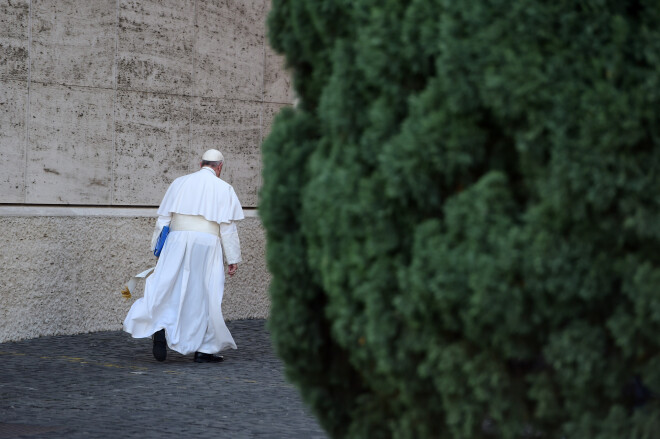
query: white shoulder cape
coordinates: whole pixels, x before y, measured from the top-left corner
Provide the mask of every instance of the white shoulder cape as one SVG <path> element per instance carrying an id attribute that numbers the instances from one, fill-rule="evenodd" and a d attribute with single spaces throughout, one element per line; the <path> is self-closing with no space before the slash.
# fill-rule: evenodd
<path id="1" fill-rule="evenodd" d="M 212 170 L 203 168 L 196 172 L 177 178 L 169 187 L 158 210 L 158 215 L 167 216 L 176 213 L 191 215 L 203 215 L 207 220 L 219 223 L 227 223 L 244 219 L 243 210 L 232 186 L 219 178 L 217 178 Z"/>

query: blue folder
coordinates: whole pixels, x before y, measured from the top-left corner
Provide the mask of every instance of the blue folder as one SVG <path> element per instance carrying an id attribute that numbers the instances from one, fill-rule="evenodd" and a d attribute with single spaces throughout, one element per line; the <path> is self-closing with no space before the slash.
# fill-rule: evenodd
<path id="1" fill-rule="evenodd" d="M 167 236 L 169 232 L 169 226 L 164 226 L 158 238 L 154 251 L 154 255 L 158 258 L 160 254 L 165 243 Z"/>

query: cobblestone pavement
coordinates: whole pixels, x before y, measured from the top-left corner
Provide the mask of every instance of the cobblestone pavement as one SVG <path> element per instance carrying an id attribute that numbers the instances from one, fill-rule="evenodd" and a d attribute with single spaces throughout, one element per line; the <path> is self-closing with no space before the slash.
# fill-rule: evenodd
<path id="1" fill-rule="evenodd" d="M 302 402 L 296 389 L 284 380 L 282 363 L 273 353 L 264 320 L 228 321 L 228 326 L 238 345 L 238 350 L 223 351 L 225 362 L 217 364 L 196 364 L 191 358 L 168 350 L 168 359 L 160 364 L 151 355 L 152 339 L 134 339 L 124 332 L 103 332 L 71 336 L 57 336 L 0 344 L 0 438 L 138 438 L 289 438 L 322 439 L 327 437 Z"/>

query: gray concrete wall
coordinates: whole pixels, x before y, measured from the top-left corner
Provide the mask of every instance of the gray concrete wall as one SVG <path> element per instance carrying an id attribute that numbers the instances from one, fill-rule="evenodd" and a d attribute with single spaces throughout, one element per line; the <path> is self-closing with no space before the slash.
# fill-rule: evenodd
<path id="1" fill-rule="evenodd" d="M 268 47 L 265 22 L 271 2 L 265 0 L 0 0 L 0 243 L 0 277 L 5 286 L 0 294 L 0 341 L 51 334 L 117 329 L 129 304 L 116 300 L 123 281 L 154 261 L 147 249 L 153 223 L 151 216 L 172 179 L 196 169 L 202 152 L 209 148 L 219 148 L 227 158 L 222 177 L 233 185 L 244 207 L 256 213 L 261 176 L 260 146 L 277 111 L 293 102 L 293 93 L 281 59 Z M 266 317 L 268 312 L 267 293 L 268 278 L 264 260 L 264 234 L 257 216 L 253 214 L 238 228 L 242 241 L 246 244 L 245 265 L 229 283 L 224 309 L 227 319 Z M 98 243 L 98 230 L 109 234 Z"/>
<path id="2" fill-rule="evenodd" d="M 72 334 L 103 330 L 119 330 L 125 316 L 133 302 L 144 294 L 144 281 L 139 282 L 131 299 L 122 297 L 121 290 L 132 276 L 155 265 L 156 260 L 149 248 L 154 222 L 147 211 L 126 209 L 126 212 L 97 209 L 82 209 L 83 216 L 70 209 L 57 209 L 47 208 L 44 216 L 15 216 L 6 214 L 0 217 L 0 266 L 2 270 L 2 305 L 0 309 L 0 342 L 56 334 Z M 243 261 L 237 274 L 227 280 L 222 313 L 227 320 L 268 317 L 270 303 L 264 289 L 269 277 L 264 260 L 264 237 L 258 218 L 248 213 L 248 217 L 239 223 L 239 234 L 242 246 Z"/>

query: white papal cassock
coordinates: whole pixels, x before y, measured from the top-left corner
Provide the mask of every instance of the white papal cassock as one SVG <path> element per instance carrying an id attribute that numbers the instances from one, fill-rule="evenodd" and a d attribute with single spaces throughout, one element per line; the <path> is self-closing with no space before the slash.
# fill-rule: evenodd
<path id="1" fill-rule="evenodd" d="M 244 218 L 240 203 L 231 185 L 216 177 L 215 172 L 209 168 L 203 168 L 196 172 L 176 179 L 169 187 L 158 210 L 159 216 L 152 241 L 152 250 L 161 229 L 166 225 L 170 225 L 170 231 L 154 271 L 146 280 L 144 295 L 133 304 L 124 322 L 124 330 L 136 338 L 149 337 L 160 329 L 164 329 L 169 348 L 183 354 L 198 352 L 214 354 L 228 348 L 236 349 L 236 345 L 224 321 L 221 307 L 225 280 L 223 253 L 228 265 L 241 262 L 240 246 L 235 222 Z"/>

